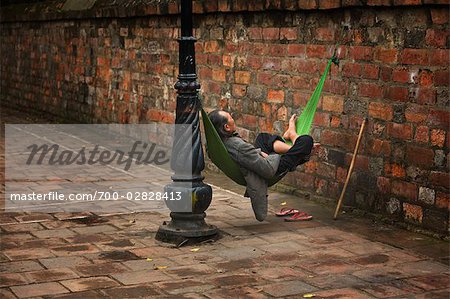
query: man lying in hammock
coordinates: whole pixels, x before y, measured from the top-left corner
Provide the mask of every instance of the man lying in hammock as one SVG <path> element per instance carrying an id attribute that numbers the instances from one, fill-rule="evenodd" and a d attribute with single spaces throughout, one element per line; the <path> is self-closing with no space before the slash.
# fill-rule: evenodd
<path id="1" fill-rule="evenodd" d="M 256 137 L 255 146 L 243 140 L 236 131 L 236 126 L 233 118 L 228 112 L 220 110 L 215 110 L 208 114 L 211 121 L 222 140 L 232 159 L 239 165 L 247 183 L 247 188 L 244 196 L 250 197 L 256 220 L 263 221 L 267 215 L 267 198 L 268 180 L 276 176 L 284 176 L 287 172 L 295 170 L 297 166 L 302 164 L 308 161 L 313 147 L 313 138 L 308 135 L 297 136 L 295 124 L 296 120 L 295 114 L 289 119 L 289 127 L 282 137 L 266 133 L 261 133 Z M 292 141 L 292 145 L 285 143 L 283 139 Z"/>

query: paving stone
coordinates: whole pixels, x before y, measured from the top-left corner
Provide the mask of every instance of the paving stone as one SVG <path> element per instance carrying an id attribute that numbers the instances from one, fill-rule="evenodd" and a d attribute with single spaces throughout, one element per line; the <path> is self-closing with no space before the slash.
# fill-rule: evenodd
<path id="1" fill-rule="evenodd" d="M 211 264 L 215 269 L 228 272 L 235 271 L 244 268 L 248 269 L 251 268 L 259 266 L 261 264 L 257 261 L 259 260 L 251 259 L 243 259 L 239 260 L 233 260 L 219 263 L 215 264 Z"/>
<path id="2" fill-rule="evenodd" d="M 134 249 L 130 249 L 129 251 L 139 257 L 144 258 L 150 257 L 169 256 L 179 254 L 181 253 L 181 251 L 175 248 L 166 248 L 162 251 L 160 247 L 149 247 Z"/>
<path id="3" fill-rule="evenodd" d="M 74 232 L 66 228 L 62 228 L 60 229 L 50 229 L 34 231 L 31 233 L 34 235 L 38 238 L 55 238 L 53 237 L 65 238 L 70 237 L 76 235 Z"/>
<path id="4" fill-rule="evenodd" d="M 53 214 L 54 217 L 60 220 L 67 220 L 85 218 L 93 215 L 91 214 L 93 213 L 85 212 L 79 212 L 69 213 L 63 212 L 59 212 Z"/>
<path id="5" fill-rule="evenodd" d="M 427 258 L 418 254 L 416 254 L 403 250 L 393 250 L 395 251 L 390 251 L 386 253 L 391 259 L 392 263 L 392 264 L 396 264 L 408 262 L 413 262 L 421 260 L 426 260 Z"/>
<path id="6" fill-rule="evenodd" d="M 315 287 L 301 281 L 297 280 L 291 280 L 293 281 L 288 281 L 277 283 L 262 286 L 263 291 L 274 297 L 283 297 L 291 295 L 304 295 L 302 294 L 313 292 L 317 290 Z"/>
<path id="7" fill-rule="evenodd" d="M 400 270 L 408 273 L 412 275 L 423 275 L 433 273 L 439 273 L 448 272 L 449 270 L 448 266 L 445 265 L 437 262 L 431 261 L 418 261 L 416 262 L 410 262 L 402 264 L 397 265 L 396 267 Z"/>
<path id="8" fill-rule="evenodd" d="M 24 275 L 17 273 L 7 273 L 3 274 L 0 274 L 0 287 L 4 287 L 11 286 L 27 284 L 28 281 L 27 280 Z"/>
<path id="9" fill-rule="evenodd" d="M 115 239 L 115 240 L 107 242 L 108 243 L 100 243 L 95 245 L 103 251 L 118 250 L 130 249 L 137 248 L 141 248 L 145 247 L 145 245 L 135 240 L 125 239 Z"/>
<path id="10" fill-rule="evenodd" d="M 407 280 L 410 284 L 414 285 L 428 291 L 445 288 L 449 288 L 450 286 L 450 281 L 448 275 L 444 274 L 432 274 L 428 275 L 411 278 Z"/>
<path id="11" fill-rule="evenodd" d="M 98 252 L 100 250 L 94 246 L 90 244 L 77 244 L 75 245 L 68 245 L 56 247 L 51 248 L 52 252 L 57 256 L 65 256 L 82 255 L 88 253 Z"/>
<path id="12" fill-rule="evenodd" d="M 46 239 L 30 240 L 22 242 L 18 245 L 19 248 L 24 249 L 43 248 L 47 248 L 57 246 L 66 245 L 67 243 L 64 239 L 56 238 L 49 238 L 51 239 Z"/>
<path id="13" fill-rule="evenodd" d="M 369 283 L 349 274 L 334 274 L 330 275 L 309 275 L 305 278 L 305 282 L 312 285 L 322 289 L 332 289 L 349 287 L 353 288 L 354 287 L 361 287 L 367 285 Z"/>
<path id="14" fill-rule="evenodd" d="M 335 259 L 342 258 L 347 259 L 347 258 L 356 256 L 355 254 L 341 248 L 337 247 L 333 247 L 329 246 L 330 247 L 319 247 L 314 250 L 309 249 L 303 250 L 298 252 L 298 255 L 303 259 L 305 258 L 320 259 L 324 260 L 329 259 Z"/>
<path id="15" fill-rule="evenodd" d="M 47 268 L 57 268 L 68 267 L 73 268 L 78 265 L 88 265 L 92 264 L 89 260 L 84 257 L 74 256 L 70 256 L 72 257 L 58 257 L 43 259 L 39 259 L 39 262 L 45 266 Z"/>
<path id="16" fill-rule="evenodd" d="M 83 227 L 84 226 L 83 224 L 79 224 L 69 221 L 61 221 L 57 220 L 55 221 L 51 221 L 41 222 L 41 225 L 50 230 L 59 229 L 79 227 Z"/>
<path id="17" fill-rule="evenodd" d="M 228 275 L 224 275 L 213 278 L 211 280 L 215 285 L 223 287 L 224 286 L 248 285 L 253 284 L 254 284 L 261 281 L 256 275 L 240 274 L 230 274 Z"/>
<path id="18" fill-rule="evenodd" d="M 9 289 L 5 288 L 0 288 L 0 298 L 7 299 L 15 299 L 17 298 Z"/>
<path id="19" fill-rule="evenodd" d="M 19 224 L 18 224 L 1 225 L 2 230 L 3 230 L 8 233 L 28 232 L 32 232 L 44 229 L 42 225 L 38 223 L 21 223 Z"/>
<path id="20" fill-rule="evenodd" d="M 35 237 L 29 233 L 2 233 L 2 237 L 1 238 L 2 242 L 20 242 L 22 241 L 35 239 Z"/>
<path id="21" fill-rule="evenodd" d="M 258 248 L 269 253 L 274 254 L 278 254 L 280 255 L 299 251 L 300 250 L 306 250 L 308 247 L 304 245 L 301 245 L 297 243 L 292 241 L 287 241 L 289 242 L 284 242 L 276 243 L 268 245 L 258 246 Z"/>
<path id="22" fill-rule="evenodd" d="M 343 288 L 341 289 L 337 289 L 321 291 L 316 291 L 313 293 L 314 297 L 312 297 L 318 299 L 333 298 L 342 298 L 351 299 L 372 298 L 374 297 L 369 296 L 365 293 L 362 293 L 361 291 L 349 288 Z"/>
<path id="23" fill-rule="evenodd" d="M 97 264 L 89 265 L 78 266 L 74 269 L 82 276 L 98 276 L 111 274 L 120 273 L 127 271 L 129 271 L 126 267 L 119 263 L 101 263 L 103 264 L 95 263 Z"/>
<path id="24" fill-rule="evenodd" d="M 231 238 L 226 238 L 226 240 L 222 240 L 218 241 L 223 245 L 230 248 L 234 248 L 237 246 L 251 246 L 266 245 L 270 244 L 269 242 L 259 237 L 245 237 L 239 236 L 241 237 Z"/>
<path id="25" fill-rule="evenodd" d="M 71 244 L 88 243 L 95 243 L 111 241 L 114 239 L 110 236 L 102 234 L 88 234 L 78 235 L 74 234 L 73 236 L 67 237 L 66 236 L 66 240 Z"/>
<path id="26" fill-rule="evenodd" d="M 78 292 L 61 295 L 51 296 L 52 299 L 100 299 L 105 298 L 105 296 L 101 294 L 100 294 L 96 291 L 84 291 L 82 292 Z M 120 298 L 124 298 L 126 297 L 122 297 Z M 116 297 L 119 298 L 121 297 Z"/>
<path id="27" fill-rule="evenodd" d="M 267 244 L 271 244 L 276 243 L 290 241 L 298 241 L 302 242 L 308 239 L 307 237 L 303 235 L 296 232 L 289 231 L 285 231 L 282 233 L 278 232 L 274 232 L 263 234 L 258 236 L 258 239 L 262 239 L 262 240 L 266 241 Z"/>
<path id="28" fill-rule="evenodd" d="M 382 244 L 374 242 L 368 242 L 360 244 L 355 244 L 351 246 L 347 246 L 342 248 L 344 249 L 351 252 L 355 254 L 361 255 L 378 254 L 385 254 L 388 252 L 396 249 L 392 247 L 385 244 Z"/>
<path id="29" fill-rule="evenodd" d="M 6 216 L 2 215 L 0 215 L 0 225 L 9 224 L 15 224 L 19 222 L 13 217 Z M 1 208 L 1 203 L 0 206 Z"/>
<path id="30" fill-rule="evenodd" d="M 15 262 L 8 262 L 0 263 L 0 273 L 15 273 L 31 271 L 40 270 L 44 269 L 40 264 L 35 261 L 19 261 Z"/>
<path id="31" fill-rule="evenodd" d="M 48 282 L 61 280 L 75 278 L 79 277 L 78 275 L 71 270 L 67 268 L 57 268 L 48 270 L 43 270 L 32 272 L 28 272 L 23 274 L 31 281 L 34 282 Z"/>
<path id="32" fill-rule="evenodd" d="M 115 251 L 105 251 L 85 254 L 84 257 L 85 257 L 91 260 L 92 262 L 97 263 L 113 262 L 118 261 L 124 261 L 137 260 L 142 259 L 142 258 L 127 250 L 119 251 L 121 250 L 117 250 Z"/>
<path id="33" fill-rule="evenodd" d="M 155 282 L 162 281 L 172 280 L 172 278 L 161 270 L 143 270 L 139 271 L 132 271 L 116 274 L 110 275 L 115 279 L 121 283 L 125 285 L 131 285 L 149 283 Z"/>
<path id="34" fill-rule="evenodd" d="M 102 293 L 112 298 L 143 298 L 160 295 L 160 293 L 154 286 L 142 285 L 137 285 L 139 286 L 123 287 L 113 288 L 102 290 Z"/>
<path id="35" fill-rule="evenodd" d="M 437 291 L 436 291 L 418 295 L 415 296 L 415 299 L 448 299 L 450 296 L 450 289 L 445 290 Z"/>
<path id="36" fill-rule="evenodd" d="M 295 265 L 295 261 L 299 260 L 300 258 L 299 254 L 290 252 L 292 253 L 278 254 L 271 254 L 267 253 L 262 256 L 261 257 L 261 261 L 266 265 L 269 267 L 282 266 L 290 266 Z"/>
<path id="37" fill-rule="evenodd" d="M 46 283 L 33 284 L 22 286 L 17 286 L 11 287 L 12 292 L 18 297 L 21 298 L 56 295 L 59 294 L 68 293 L 69 291 L 60 284 L 55 282 L 50 282 Z"/>
<path id="38" fill-rule="evenodd" d="M 239 298 L 258 299 L 262 299 L 269 298 L 268 296 L 262 293 L 262 289 L 261 288 L 239 287 L 237 288 L 221 288 L 217 290 L 209 291 L 205 294 L 208 298 L 214 299 L 219 298 L 227 299 L 232 298 Z"/>
<path id="39" fill-rule="evenodd" d="M 221 257 L 211 253 L 195 252 L 197 253 L 193 253 L 171 256 L 167 257 L 176 263 L 176 264 L 181 265 L 189 265 L 196 264 L 200 263 L 211 264 L 224 261 L 224 258 Z"/>
<path id="40" fill-rule="evenodd" d="M 254 247 L 247 246 L 243 246 L 241 247 L 229 249 L 224 249 L 217 252 L 217 255 L 225 259 L 230 260 L 234 260 L 250 258 L 257 258 L 264 254 L 265 253 L 261 250 Z"/>
<path id="41" fill-rule="evenodd" d="M 237 227 L 232 226 L 230 227 L 231 224 L 230 224 L 225 221 L 222 222 L 226 225 L 228 226 L 226 227 L 221 227 L 220 229 L 227 234 L 234 236 L 238 236 L 240 237 L 253 235 L 253 233 L 244 229 Z"/>
<path id="42" fill-rule="evenodd" d="M 367 286 L 361 289 L 364 291 L 378 298 L 385 298 L 397 296 L 408 295 L 412 294 L 412 292 L 398 288 L 389 284 L 372 284 L 374 285 Z"/>
<path id="43" fill-rule="evenodd" d="M 263 234 L 273 232 L 278 232 L 282 230 L 279 227 L 266 222 L 266 223 L 263 222 L 258 224 L 254 224 L 243 226 L 235 225 L 235 227 L 238 227 L 250 232 L 254 234 Z"/>
<path id="44" fill-rule="evenodd" d="M 21 223 L 26 222 L 41 222 L 54 219 L 54 218 L 52 215 L 44 213 L 34 213 L 27 215 L 23 215 L 15 217 L 16 220 Z"/>
<path id="45" fill-rule="evenodd" d="M 305 259 L 301 261 L 295 262 L 295 266 L 296 265 L 308 271 L 318 274 L 330 274 L 347 273 L 352 272 L 361 268 L 361 267 L 355 264 L 348 263 L 344 260 L 338 259 L 323 260 L 319 259 L 313 259 L 309 260 Z"/>
<path id="46" fill-rule="evenodd" d="M 72 292 L 77 292 L 96 289 L 107 288 L 116 286 L 120 285 L 117 282 L 105 276 L 101 276 L 97 277 L 81 278 L 76 279 L 60 281 L 60 283 L 70 290 Z"/>
<path id="47" fill-rule="evenodd" d="M 78 233 L 79 234 L 89 234 L 104 233 L 108 232 L 117 231 L 117 228 L 116 228 L 111 225 L 96 225 L 96 226 L 76 227 L 71 229 L 74 231 Z"/>
<path id="48" fill-rule="evenodd" d="M 316 245 L 331 245 L 331 244 L 335 245 L 339 245 L 344 246 L 349 243 L 349 241 L 338 237 L 336 236 L 322 236 L 324 237 L 319 237 L 309 238 L 309 242 Z"/>
<path id="49" fill-rule="evenodd" d="M 298 230 L 299 234 L 307 236 L 311 238 L 319 237 L 320 238 L 326 236 L 342 236 L 349 233 L 340 231 L 340 230 L 327 226 L 319 226 L 321 227 L 305 228 Z"/>
<path id="50" fill-rule="evenodd" d="M 172 276 L 179 278 L 189 278 L 198 277 L 203 275 L 207 275 L 212 273 L 216 273 L 215 269 L 208 265 L 202 264 L 196 264 L 198 265 L 182 266 L 167 268 L 166 273 Z"/>
<path id="51" fill-rule="evenodd" d="M 303 271 L 299 269 L 295 269 L 288 267 L 273 267 L 265 268 L 259 267 L 261 268 L 255 268 L 249 269 L 257 275 L 257 276 L 270 281 L 283 280 L 296 279 L 304 279 L 309 275 Z"/>
<path id="52" fill-rule="evenodd" d="M 381 253 L 377 254 L 373 254 L 365 256 L 355 258 L 350 260 L 352 262 L 365 267 L 378 266 L 381 264 L 387 264 L 390 260 L 390 256 L 386 254 L 382 254 Z"/>
<path id="53" fill-rule="evenodd" d="M 386 282 L 410 276 L 410 274 L 403 272 L 396 268 L 390 267 L 385 267 L 381 268 L 373 268 L 357 271 L 351 274 L 365 281 L 371 282 L 378 283 Z"/>
<path id="54" fill-rule="evenodd" d="M 175 267 L 179 267 L 179 264 L 167 258 L 156 257 L 149 260 L 141 258 L 136 260 L 126 261 L 122 262 L 122 264 L 133 271 L 146 270 L 154 270 L 155 267 L 162 266 L 166 266 L 170 268 Z"/>
<path id="55" fill-rule="evenodd" d="M 203 293 L 208 290 L 212 289 L 216 286 L 206 283 L 203 281 L 186 279 L 186 280 L 171 281 L 161 282 L 154 284 L 161 289 L 170 294 L 176 295 L 181 294 L 186 292 Z"/>
<path id="56" fill-rule="evenodd" d="M 7 250 L 3 252 L 9 259 L 14 261 L 19 260 L 27 260 L 52 257 L 55 255 L 47 248 L 33 248 L 31 249 L 13 249 Z"/>

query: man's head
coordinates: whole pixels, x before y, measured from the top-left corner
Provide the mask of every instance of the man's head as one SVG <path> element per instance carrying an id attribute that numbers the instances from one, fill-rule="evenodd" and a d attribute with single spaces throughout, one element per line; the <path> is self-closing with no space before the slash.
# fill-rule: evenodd
<path id="1" fill-rule="evenodd" d="M 222 110 L 217 109 L 209 113 L 208 115 L 211 121 L 218 133 L 221 138 L 228 137 L 232 135 L 236 130 L 236 126 L 234 120 L 231 115 L 227 112 Z"/>

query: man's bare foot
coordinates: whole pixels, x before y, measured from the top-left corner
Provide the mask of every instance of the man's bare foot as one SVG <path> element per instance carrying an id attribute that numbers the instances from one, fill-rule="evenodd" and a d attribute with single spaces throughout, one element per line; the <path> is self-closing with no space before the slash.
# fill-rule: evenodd
<path id="1" fill-rule="evenodd" d="M 293 114 L 290 119 L 289 122 L 289 124 L 288 131 L 293 130 L 295 131 L 296 129 L 296 125 L 297 115 L 295 114 Z"/>
<path id="2" fill-rule="evenodd" d="M 288 130 L 290 138 L 289 136 L 289 139 L 293 142 L 291 143 L 295 143 L 295 141 L 298 136 L 297 132 L 296 131 L 296 127 L 297 115 L 295 114 L 293 114 L 290 119 L 289 122 L 289 126 Z"/>
<path id="3" fill-rule="evenodd" d="M 296 114 L 293 114 L 290 119 L 289 121 L 289 125 L 287 130 L 286 130 L 282 136 L 284 140 L 290 140 L 291 138 L 292 132 L 296 130 L 295 126 L 296 118 Z"/>

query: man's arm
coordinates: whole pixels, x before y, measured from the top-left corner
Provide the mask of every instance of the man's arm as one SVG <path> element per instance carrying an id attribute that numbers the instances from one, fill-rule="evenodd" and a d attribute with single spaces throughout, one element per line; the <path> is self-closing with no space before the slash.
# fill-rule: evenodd
<path id="1" fill-rule="evenodd" d="M 253 172 L 266 179 L 271 179 L 275 174 L 277 169 L 275 169 L 267 159 L 263 157 L 255 147 L 249 143 L 244 142 L 238 146 L 238 163 L 243 167 Z"/>

